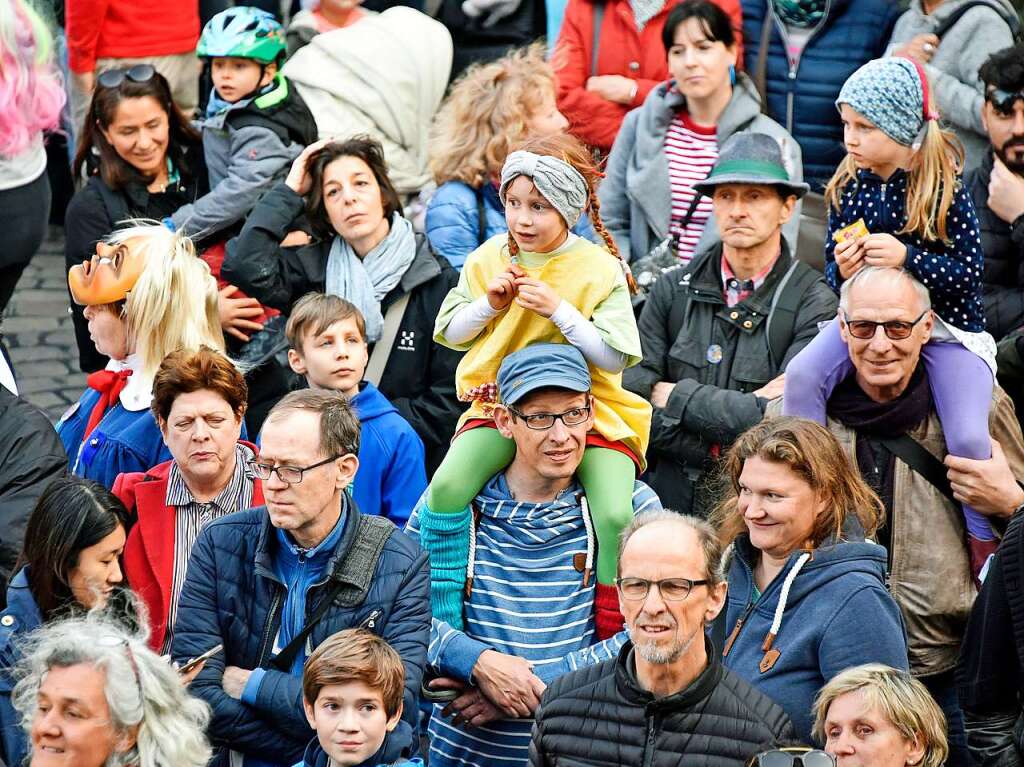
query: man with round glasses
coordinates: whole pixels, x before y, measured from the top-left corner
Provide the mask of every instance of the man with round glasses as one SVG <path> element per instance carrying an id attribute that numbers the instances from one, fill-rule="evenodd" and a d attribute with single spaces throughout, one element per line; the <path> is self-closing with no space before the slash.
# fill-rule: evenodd
<path id="1" fill-rule="evenodd" d="M 971 193 L 979 219 L 984 255 L 984 298 L 988 331 L 998 340 L 1024 325 L 1024 274 L 1021 270 L 1024 257 L 1024 43 L 994 53 L 979 70 L 985 96 L 981 111 L 981 121 L 990 143 L 978 167 L 965 174 L 964 182 Z"/>
<path id="2" fill-rule="evenodd" d="M 999 386 L 994 389 L 988 428 L 994 441 L 991 459 L 973 460 L 947 455 L 941 423 L 933 405 L 925 366 L 920 362 L 923 348 L 936 332 L 928 289 L 903 269 L 865 267 L 843 284 L 840 296 L 840 327 L 855 373 L 836 386 L 827 404 L 828 426 L 885 505 L 885 522 L 876 533 L 876 541 L 888 548 L 890 589 L 906 621 L 911 672 L 927 686 L 948 719 L 952 752 L 964 754 L 963 718 L 957 703 L 953 674 L 964 629 L 975 595 L 960 505 L 966 503 L 998 522 L 1009 518 L 1024 502 L 1024 492 L 1017 480 L 1024 479 L 1024 439 L 1009 398 Z M 768 416 L 780 413 L 781 400 L 769 405 Z"/>
<path id="3" fill-rule="evenodd" d="M 623 533 L 619 559 L 618 592 L 630 639 L 612 660 L 561 677 L 544 696 L 531 743 L 530 767 L 567 764 L 664 764 L 740 766 L 765 743 L 795 740 L 795 734 L 789 718 L 777 704 L 722 665 L 720 653 L 704 631 L 724 607 L 727 585 L 722 576 L 722 549 L 716 530 L 704 520 L 667 511 L 656 511 L 639 514 Z"/>
<path id="4" fill-rule="evenodd" d="M 497 373 L 499 403 L 493 416 L 497 428 L 515 443 L 515 455 L 509 467 L 492 478 L 464 513 L 472 516 L 469 556 L 460 555 L 460 571 L 447 573 L 434 565 L 431 576 L 466 583 L 461 631 L 438 619 L 433 623 L 428 661 L 438 677 L 429 684 L 429 689 L 454 691 L 454 700 L 435 704 L 430 724 L 430 767 L 464 765 L 526 767 L 533 713 L 547 684 L 569 671 L 614 657 L 626 639 L 624 631 L 603 642 L 596 642 L 594 620 L 596 541 L 585 496 L 576 476 L 594 421 L 590 373 L 581 352 L 570 344 L 534 344 L 505 357 Z M 421 503 L 411 516 L 407 531 L 418 537 L 434 536 L 434 550 L 451 551 L 464 539 L 465 518 L 451 514 L 450 531 L 420 529 Z M 632 498 L 633 512 L 662 507 L 651 489 L 637 481 Z"/>
<path id="5" fill-rule="evenodd" d="M 383 638 L 398 651 L 406 668 L 403 719 L 385 741 L 377 762 L 389 762 L 417 747 L 417 702 L 430 632 L 429 567 L 418 546 L 383 517 L 362 516 L 346 491 L 358 469 L 359 423 L 345 396 L 336 392 L 304 390 L 288 394 L 271 410 L 263 427 L 261 454 L 248 464 L 249 471 L 261 479 L 266 506 L 224 516 L 204 527 L 193 549 L 179 603 L 171 649 L 174 659 L 183 663 L 223 643 L 223 651 L 210 658 L 189 689 L 212 707 L 210 738 L 224 748 L 211 764 L 221 767 L 288 767 L 300 761 L 312 734 L 302 706 L 302 668 L 307 655 L 330 635 L 347 628 L 365 627 Z"/>

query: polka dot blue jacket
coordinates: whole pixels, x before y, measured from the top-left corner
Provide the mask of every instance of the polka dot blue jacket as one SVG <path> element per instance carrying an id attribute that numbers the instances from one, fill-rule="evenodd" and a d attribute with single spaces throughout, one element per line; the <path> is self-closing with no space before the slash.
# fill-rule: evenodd
<path id="1" fill-rule="evenodd" d="M 980 237 L 980 230 L 970 193 L 962 183 L 958 184 L 947 218 L 947 231 L 951 242 L 926 241 L 915 234 L 897 234 L 906 224 L 905 200 L 908 174 L 899 169 L 886 181 L 866 170 L 859 170 L 856 183 L 849 183 L 841 198 L 841 210 L 829 209 L 827 236 L 825 246 L 827 281 L 838 292 L 842 279 L 835 262 L 833 233 L 862 218 L 869 232 L 893 234 L 908 248 L 904 267 L 929 289 L 935 312 L 947 323 L 967 332 L 985 331 L 985 319 L 982 295 L 983 253 Z"/>

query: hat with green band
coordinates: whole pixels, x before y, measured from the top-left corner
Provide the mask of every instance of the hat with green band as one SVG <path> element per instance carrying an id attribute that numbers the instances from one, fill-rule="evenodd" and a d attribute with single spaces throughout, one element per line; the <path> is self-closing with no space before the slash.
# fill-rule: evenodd
<path id="1" fill-rule="evenodd" d="M 810 189 L 806 183 L 792 181 L 785 166 L 781 147 L 773 137 L 760 133 L 743 132 L 731 135 L 720 148 L 718 160 L 706 178 L 694 185 L 695 192 L 711 197 L 716 186 L 727 184 L 771 185 L 786 190 L 787 195 L 792 194 L 800 198 Z"/>

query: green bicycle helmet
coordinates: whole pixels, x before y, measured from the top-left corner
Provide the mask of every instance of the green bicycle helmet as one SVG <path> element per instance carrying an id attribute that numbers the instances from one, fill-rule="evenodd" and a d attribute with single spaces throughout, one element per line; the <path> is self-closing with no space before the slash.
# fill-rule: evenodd
<path id="1" fill-rule="evenodd" d="M 205 25 L 198 43 L 196 55 L 200 57 L 234 57 L 252 59 L 265 64 L 273 63 L 283 56 L 286 49 L 285 38 L 281 24 L 268 12 L 254 7 L 238 6 L 223 11 L 217 14 Z"/>

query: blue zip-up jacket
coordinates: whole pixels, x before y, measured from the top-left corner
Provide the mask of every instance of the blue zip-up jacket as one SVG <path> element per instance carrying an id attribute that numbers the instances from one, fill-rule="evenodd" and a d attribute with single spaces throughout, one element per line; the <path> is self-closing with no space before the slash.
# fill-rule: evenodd
<path id="1" fill-rule="evenodd" d="M 293 767 L 330 767 L 330 759 L 321 746 L 317 738 L 313 738 L 307 747 L 303 760 Z M 410 759 L 400 758 L 392 762 L 384 763 L 374 756 L 356 767 L 424 767 L 424 762 L 420 758 Z"/>
<path id="2" fill-rule="evenodd" d="M 280 543 L 265 506 L 225 516 L 204 527 L 194 547 L 179 604 L 171 655 L 181 662 L 223 642 L 225 650 L 211 659 L 189 689 L 212 707 L 212 717 L 208 732 L 213 744 L 223 748 L 210 764 L 226 767 L 230 749 L 276 764 L 291 765 L 301 760 L 312 733 L 303 713 L 301 677 L 268 668 L 282 623 L 286 589 L 275 567 Z M 416 707 L 430 633 L 429 572 L 427 559 L 413 540 L 397 530 L 385 543 L 364 601 L 354 606 L 333 604 L 309 635 L 307 651 L 340 630 L 360 626 L 368 627 L 390 643 L 402 657 L 406 676 L 403 720 L 386 741 L 382 762 L 416 750 Z M 343 493 L 344 522 L 321 579 L 309 588 L 304 611 L 306 618 L 318 608 L 324 591 L 337 576 L 344 553 L 353 545 L 361 514 Z M 228 665 L 249 669 L 265 668 L 252 705 L 230 698 L 222 688 L 223 669 Z"/>
<path id="3" fill-rule="evenodd" d="M 12 670 L 21 658 L 20 641 L 44 623 L 35 599 L 30 590 L 27 578 L 27 568 L 23 568 L 14 576 L 7 590 L 7 607 L 0 615 L 0 738 L 3 748 L 3 757 L 7 765 L 20 765 L 28 754 L 29 748 L 27 739 L 21 724 L 21 719 L 13 706 L 11 697 L 15 682 Z"/>
<path id="4" fill-rule="evenodd" d="M 110 489 L 119 473 L 144 472 L 156 465 L 173 458 L 166 447 L 154 416 L 149 408 L 136 411 L 126 409 L 120 401 L 108 410 L 83 445 L 82 436 L 93 408 L 101 397 L 101 393 L 91 388 L 87 388 L 77 403 L 68 410 L 57 424 L 56 429 L 67 454 L 72 472 L 79 476 L 96 481 Z"/>
<path id="5" fill-rule="evenodd" d="M 830 207 L 825 245 L 825 276 L 832 288 L 838 292 L 842 281 L 835 259 L 833 233 L 862 218 L 870 233 L 889 233 L 901 241 L 907 248 L 904 268 L 929 289 L 933 309 L 947 323 L 967 332 L 982 332 L 986 328 L 983 295 L 984 256 L 979 225 L 970 191 L 959 180 L 947 217 L 948 243 L 923 239 L 916 234 L 899 234 L 906 224 L 906 194 L 908 173 L 898 168 L 886 182 L 869 170 L 858 170 L 856 182 L 849 182 L 843 192 L 839 211 Z"/>
<path id="6" fill-rule="evenodd" d="M 478 190 L 460 181 L 448 181 L 441 185 L 430 199 L 427 207 L 425 224 L 428 240 L 434 252 L 446 258 L 452 266 L 461 271 L 468 255 L 493 235 L 508 232 L 504 209 L 494 185 L 488 183 Z M 578 235 L 601 244 L 588 215 L 584 213 L 572 231 Z M 482 240 L 480 236 L 480 217 L 479 202 L 482 197 L 485 224 Z"/>
<path id="7" fill-rule="evenodd" d="M 813 558 L 803 564 L 793 581 L 784 608 L 780 626 L 771 648 L 781 653 L 770 668 L 762 672 L 759 665 L 766 656 L 763 646 L 778 606 L 786 577 L 794 568 L 803 553 L 799 550 L 791 554 L 783 570 L 772 580 L 755 604 L 751 604 L 754 582 L 752 572 L 756 554 L 746 534 L 737 537 L 728 573 L 728 594 L 725 622 L 731 633 L 723 648 L 723 664 L 780 705 L 790 717 L 802 742 L 812 742 L 812 702 L 822 686 L 844 668 L 875 661 L 905 670 L 909 669 L 905 628 L 901 612 L 885 587 L 887 553 L 884 547 L 870 542 L 848 542 L 820 547 L 813 552 Z"/>
<path id="8" fill-rule="evenodd" d="M 766 0 L 742 0 L 744 56 L 745 69 L 753 77 L 756 73 L 763 28 L 765 21 L 773 24 L 768 47 L 766 79 L 768 113 L 796 139 L 802 150 L 804 180 L 810 184 L 812 191 L 821 192 L 845 154 L 842 125 L 834 103 L 844 82 L 862 65 L 883 55 L 900 11 L 898 3 L 893 0 L 826 0 L 824 17 L 808 41 L 799 60 L 791 68 L 783 26 Z"/>
<path id="9" fill-rule="evenodd" d="M 588 534 L 584 520 L 582 488 L 574 483 L 550 503 L 516 502 L 512 497 L 503 471 L 489 481 L 472 504 L 479 513 L 476 535 L 474 587 L 464 603 L 465 631 L 460 631 L 441 621 L 433 620 L 428 661 L 441 674 L 469 682 L 477 658 L 488 648 L 530 660 L 538 677 L 547 683 L 570 671 L 614 658 L 626 639 L 626 631 L 600 643 L 594 635 L 593 608 L 596 578 L 583 582 L 582 567 L 588 548 Z M 443 706 L 436 705 L 429 727 L 431 767 L 526 765 L 533 719 L 503 719 L 469 730 L 456 727 L 439 714 Z M 634 513 L 662 508 L 651 488 L 636 481 L 633 496 Z M 421 504 L 410 519 L 408 533 L 419 538 L 419 515 L 428 513 Z M 454 527 L 463 531 L 469 510 L 452 516 Z"/>
<path id="10" fill-rule="evenodd" d="M 358 471 L 351 490 L 356 502 L 362 513 L 385 516 L 399 527 L 403 528 L 418 500 L 426 488 L 425 453 L 423 442 L 410 425 L 392 404 L 372 383 L 364 382 L 361 389 L 351 402 L 359 419 L 361 427 Z"/>

